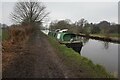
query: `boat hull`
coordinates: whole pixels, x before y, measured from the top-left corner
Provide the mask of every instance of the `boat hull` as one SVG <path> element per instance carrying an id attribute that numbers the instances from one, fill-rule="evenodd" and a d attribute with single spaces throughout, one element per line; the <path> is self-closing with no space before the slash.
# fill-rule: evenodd
<path id="1" fill-rule="evenodd" d="M 61 42 L 61 44 L 65 44 L 68 48 L 71 48 L 75 51 L 79 53 L 80 53 L 81 49 L 82 49 L 83 43 L 81 42 L 72 42 L 74 43 L 66 42 Z"/>

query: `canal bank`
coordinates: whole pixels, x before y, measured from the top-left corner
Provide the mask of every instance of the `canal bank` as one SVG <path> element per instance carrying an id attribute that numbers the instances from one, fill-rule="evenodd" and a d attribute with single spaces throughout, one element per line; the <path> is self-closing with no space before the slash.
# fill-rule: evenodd
<path id="1" fill-rule="evenodd" d="M 80 41 L 83 43 L 81 44 L 75 43 L 78 45 L 71 46 L 73 43 L 73 41 L 71 45 L 69 45 L 69 46 L 64 43 L 68 48 L 71 48 L 75 51 L 79 53 L 80 53 L 80 55 L 85 57 L 89 59 L 95 64 L 99 64 L 103 66 L 108 72 L 116 77 L 118 76 L 118 49 L 119 51 L 118 46 L 119 44 L 118 43 L 110 42 L 102 40 L 92 39 L 91 38 L 78 36 Z M 49 31 L 43 31 L 44 33 L 48 35 Z"/>
<path id="2" fill-rule="evenodd" d="M 112 38 L 114 37 L 109 37 L 97 35 L 91 35 L 79 34 L 75 34 L 82 37 L 83 37 L 91 38 L 92 39 L 104 41 L 108 42 L 119 43 L 120 45 L 120 41 L 118 37 L 114 38 L 116 37 Z"/>
<path id="3" fill-rule="evenodd" d="M 90 60 L 80 55 L 76 52 L 70 48 L 68 48 L 64 45 L 59 44 L 54 38 L 49 36 L 48 39 L 50 43 L 55 49 L 57 52 L 56 54 L 61 58 L 64 64 L 65 65 L 66 65 L 68 69 L 78 77 L 83 78 L 81 77 L 88 78 L 109 78 L 114 77 L 108 73 L 105 69 L 105 68 L 97 64 L 95 64 Z"/>

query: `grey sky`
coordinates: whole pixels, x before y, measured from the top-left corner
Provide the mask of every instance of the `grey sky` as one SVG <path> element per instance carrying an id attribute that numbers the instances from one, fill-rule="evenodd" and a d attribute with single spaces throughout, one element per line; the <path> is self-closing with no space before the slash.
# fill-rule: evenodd
<path id="1" fill-rule="evenodd" d="M 50 3 L 45 3 L 47 6 L 48 11 L 50 11 L 51 12 L 50 17 L 52 20 L 57 19 L 65 19 L 67 18 L 72 20 L 73 21 L 80 20 L 78 19 L 84 18 L 88 20 L 90 22 L 95 22 L 95 23 L 100 21 L 105 20 L 112 22 L 116 22 L 117 24 L 118 20 L 118 3 L 116 2 L 65 2 L 67 3 L 63 2 L 55 3 L 56 2 L 52 2 Z"/>
<path id="2" fill-rule="evenodd" d="M 57 20 L 55 19 L 59 20 L 66 19 L 71 19 L 72 22 L 76 21 L 82 18 L 84 18 L 90 22 L 97 23 L 103 20 L 108 20 L 106 21 L 118 23 L 118 3 L 116 2 L 44 2 L 45 6 L 46 5 L 48 13 L 49 11 L 50 13 L 49 17 L 51 22 L 51 20 Z M 13 10 L 14 2 L 5 2 L 3 3 L 2 4 L 2 22 L 9 25 L 10 24 L 11 24 L 9 17 L 10 17 L 10 14 Z M 0 18 L 1 19 L 1 15 Z M 1 23 L 1 20 L 0 21 Z"/>

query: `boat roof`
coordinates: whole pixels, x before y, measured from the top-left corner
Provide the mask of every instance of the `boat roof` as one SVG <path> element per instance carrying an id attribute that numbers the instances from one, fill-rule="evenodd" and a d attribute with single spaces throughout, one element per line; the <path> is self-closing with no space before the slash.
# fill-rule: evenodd
<path id="1" fill-rule="evenodd" d="M 69 30 L 67 29 L 63 29 L 58 32 L 64 32 Z"/>

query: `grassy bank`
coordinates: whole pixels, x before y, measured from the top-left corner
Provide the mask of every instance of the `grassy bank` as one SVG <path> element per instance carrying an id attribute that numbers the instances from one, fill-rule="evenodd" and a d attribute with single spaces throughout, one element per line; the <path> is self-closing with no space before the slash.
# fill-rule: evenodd
<path id="1" fill-rule="evenodd" d="M 57 53 L 63 61 L 63 62 L 71 71 L 73 73 L 76 75 L 78 76 L 76 77 L 85 78 L 112 78 L 114 77 L 107 72 L 106 71 L 103 67 L 97 64 L 98 65 L 92 64 L 94 63 L 90 60 L 82 56 L 81 56 L 70 48 L 68 48 L 64 45 L 60 45 L 54 38 L 50 37 L 48 39 L 51 44 L 56 50 L 57 51 L 59 52 Z"/>

